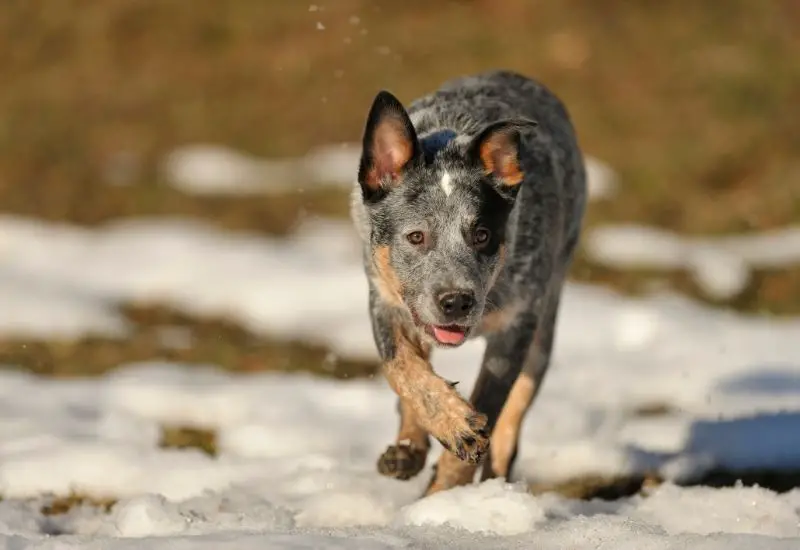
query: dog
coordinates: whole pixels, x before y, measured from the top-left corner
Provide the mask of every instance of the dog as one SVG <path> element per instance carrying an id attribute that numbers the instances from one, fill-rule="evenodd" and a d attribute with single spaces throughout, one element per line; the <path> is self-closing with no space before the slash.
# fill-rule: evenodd
<path id="1" fill-rule="evenodd" d="M 386 380 L 399 398 L 400 427 L 396 440 L 377 460 L 379 473 L 405 481 L 424 469 L 432 435 L 444 448 L 424 495 L 471 483 L 482 464 L 481 480 L 497 477 L 508 478 L 516 457 L 521 424 L 542 383 L 549 366 L 561 293 L 580 236 L 586 200 L 586 173 L 582 155 L 569 114 L 559 98 L 538 81 L 509 70 L 496 70 L 455 78 L 406 106 L 385 89 L 376 94 L 366 118 L 358 173 L 350 201 L 351 216 L 363 246 L 372 332 Z M 429 358 L 434 347 L 453 348 L 476 336 L 487 340 L 480 373 L 469 401 L 463 399 L 453 384 L 434 373 Z"/>

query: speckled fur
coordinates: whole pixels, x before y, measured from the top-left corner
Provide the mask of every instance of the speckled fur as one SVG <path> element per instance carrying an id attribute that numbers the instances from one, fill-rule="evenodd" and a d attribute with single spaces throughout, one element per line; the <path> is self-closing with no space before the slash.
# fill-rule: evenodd
<path id="1" fill-rule="evenodd" d="M 553 344 L 560 295 L 579 237 L 585 205 L 585 172 L 581 152 L 568 113 L 560 101 L 539 82 L 509 71 L 494 71 L 450 80 L 434 92 L 399 108 L 397 103 L 386 112 L 397 119 L 394 128 L 412 128 L 409 142 L 392 149 L 392 140 L 375 141 L 375 119 L 368 118 L 361 166 L 351 201 L 352 216 L 363 242 L 374 339 L 385 366 L 384 372 L 407 410 L 413 410 L 418 419 L 403 422 L 402 438 L 423 441 L 429 432 L 454 454 L 442 458 L 427 493 L 472 481 L 475 465 L 484 462 L 482 477 L 508 476 L 516 451 L 521 414 L 506 415 L 515 420 L 503 423 L 503 455 L 484 461 L 485 437 L 496 425 L 512 387 L 522 372 L 530 381 L 515 398 L 514 407 L 527 409 L 545 377 Z M 469 403 L 429 367 L 428 352 L 436 343 L 422 327 L 440 322 L 434 299 L 442 288 L 467 288 L 475 293 L 476 307 L 462 321 L 471 328 L 467 337 L 485 336 L 487 345 L 481 371 Z M 517 160 L 522 174 L 520 185 L 506 185 L 470 155 L 477 136 L 489 125 L 501 120 L 519 120 Z M 375 171 L 380 159 L 375 144 L 412 155 L 410 161 L 396 171 Z M 468 236 L 477 219 L 491 230 L 491 242 L 479 251 L 471 247 Z M 421 251 L 410 246 L 404 236 L 418 228 L 435 240 Z M 387 300 L 387 284 L 398 291 Z M 491 464 L 504 466 L 495 472 Z"/>

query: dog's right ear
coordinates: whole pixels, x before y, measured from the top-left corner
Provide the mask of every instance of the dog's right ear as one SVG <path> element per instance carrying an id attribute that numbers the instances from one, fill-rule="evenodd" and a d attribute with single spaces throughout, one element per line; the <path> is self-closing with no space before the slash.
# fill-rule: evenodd
<path id="1" fill-rule="evenodd" d="M 362 152 L 358 174 L 358 178 L 364 200 L 373 201 L 380 199 L 401 178 L 403 173 L 412 163 L 421 157 L 421 148 L 415 130 L 405 109 L 398 99 L 387 91 L 381 91 L 376 96 L 369 112 L 363 137 Z"/>
<path id="2" fill-rule="evenodd" d="M 517 186 L 523 181 L 524 175 L 520 164 L 519 151 L 521 137 L 520 133 L 527 129 L 537 128 L 538 123 L 532 120 L 520 118 L 501 120 L 487 125 L 473 140 L 469 148 L 469 157 L 482 167 L 486 174 L 492 174 L 503 188 L 507 190 L 516 190 Z"/>

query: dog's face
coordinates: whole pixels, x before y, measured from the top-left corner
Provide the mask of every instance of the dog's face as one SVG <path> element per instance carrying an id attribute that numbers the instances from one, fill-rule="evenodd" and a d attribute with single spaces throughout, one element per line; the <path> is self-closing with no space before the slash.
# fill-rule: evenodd
<path id="1" fill-rule="evenodd" d="M 435 147 L 419 140 L 405 110 L 397 99 L 387 92 L 381 92 L 375 99 L 368 117 L 363 142 L 363 151 L 358 176 L 363 204 L 369 222 L 373 280 L 384 300 L 395 306 L 407 309 L 418 328 L 439 345 L 454 346 L 461 344 L 481 320 L 488 293 L 504 263 L 506 222 L 523 176 L 518 160 L 519 132 L 521 125 L 534 125 L 532 121 L 502 121 L 486 127 L 468 143 L 451 142 L 442 147 L 440 135 L 429 139 L 441 142 Z"/>

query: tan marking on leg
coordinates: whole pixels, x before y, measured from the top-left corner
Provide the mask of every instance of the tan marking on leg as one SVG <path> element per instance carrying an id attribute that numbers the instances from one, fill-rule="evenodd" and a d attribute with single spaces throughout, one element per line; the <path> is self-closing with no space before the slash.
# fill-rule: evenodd
<path id="1" fill-rule="evenodd" d="M 429 361 L 427 350 L 398 330 L 396 334 L 396 357 L 384 365 L 384 373 L 390 385 L 404 403 L 414 411 L 419 425 L 462 459 L 478 464 L 488 448 L 488 439 L 483 431 L 487 421 L 486 417 L 475 410 L 447 381 L 435 374 Z"/>
<path id="2" fill-rule="evenodd" d="M 491 464 L 493 472 L 498 476 L 507 478 L 510 461 L 517 443 L 521 426 L 524 416 L 532 401 L 535 391 L 535 381 L 525 373 L 521 373 L 516 380 L 510 391 L 509 395 L 499 416 L 491 437 L 492 452 L 491 457 Z"/>
<path id="3" fill-rule="evenodd" d="M 428 450 L 430 445 L 428 434 L 420 424 L 416 413 L 411 403 L 401 400 L 400 407 L 401 423 L 397 438 L 397 444 L 409 444 L 414 446 L 415 448 Z"/>
<path id="4" fill-rule="evenodd" d="M 395 306 L 400 306 L 402 303 L 402 287 L 396 273 L 393 268 L 390 262 L 390 248 L 387 246 L 382 246 L 375 249 L 373 253 L 373 262 L 375 269 L 375 284 L 382 298 L 389 304 Z"/>
<path id="5" fill-rule="evenodd" d="M 498 310 L 492 311 L 484 315 L 481 321 L 481 333 L 487 333 L 494 332 L 502 330 L 507 327 L 519 311 L 521 310 L 522 304 L 514 304 L 511 306 L 505 307 Z M 497 263 L 491 275 L 488 288 L 491 289 L 495 284 L 505 264 L 506 253 L 506 249 L 505 245 L 501 245 L 499 249 Z"/>
<path id="6" fill-rule="evenodd" d="M 484 315 L 481 321 L 481 333 L 484 334 L 503 331 L 509 328 L 517 318 L 519 314 L 523 311 L 525 304 L 522 300 L 512 302 L 502 308 L 490 312 Z"/>

